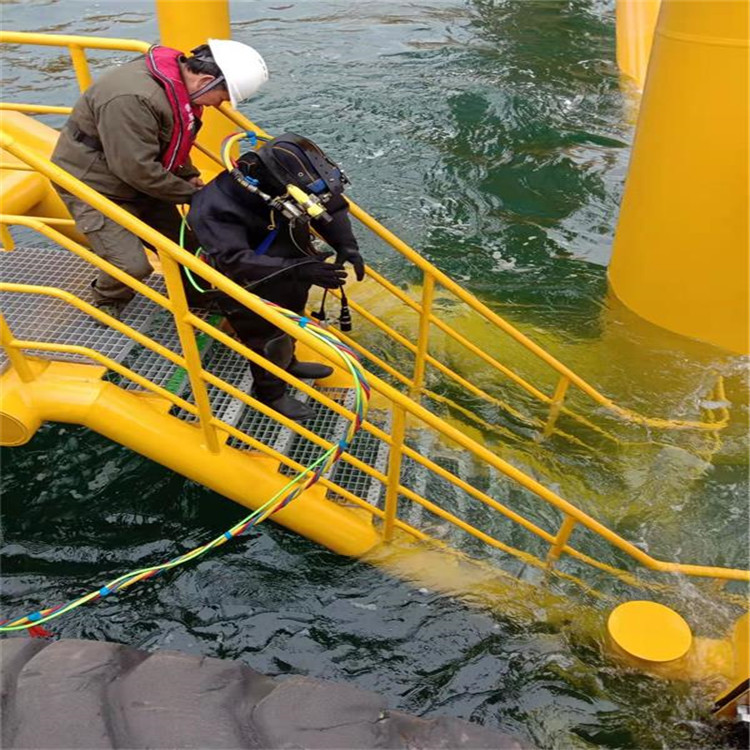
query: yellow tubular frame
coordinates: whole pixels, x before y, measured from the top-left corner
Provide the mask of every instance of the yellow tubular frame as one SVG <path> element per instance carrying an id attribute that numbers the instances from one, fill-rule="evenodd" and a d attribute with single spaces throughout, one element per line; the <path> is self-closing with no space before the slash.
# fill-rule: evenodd
<path id="1" fill-rule="evenodd" d="M 371 387 L 388 401 L 395 414 L 392 436 L 366 421 L 363 428 L 392 447 L 387 475 L 346 453 L 342 459 L 386 485 L 386 506 L 383 512 L 327 479 L 321 482 L 332 491 L 384 521 L 383 535 L 389 539 L 396 527 L 420 539 L 428 536 L 396 518 L 399 496 L 405 497 L 492 546 L 537 565 L 546 565 L 538 558 L 504 544 L 400 484 L 401 456 L 409 457 L 545 541 L 550 546 L 546 563 L 550 568 L 563 553 L 640 586 L 633 575 L 585 555 L 567 544 L 573 529 L 578 523 L 650 570 L 720 579 L 750 581 L 749 571 L 669 562 L 653 558 L 377 377 L 369 375 Z M 0 318 L 0 341 L 21 378 L 35 378 L 23 350 L 66 351 L 86 355 L 196 415 L 208 447 L 215 450 L 229 434 L 298 471 L 302 466 L 213 416 L 205 385 L 212 384 L 326 449 L 332 444 L 279 415 L 202 368 L 193 331 L 200 330 L 277 375 L 335 411 L 350 418 L 352 412 L 280 369 L 189 311 L 179 276 L 179 265 L 184 266 L 303 343 L 327 360 L 331 353 L 310 334 L 113 203 L 2 132 L 0 146 L 25 164 L 25 168 L 41 173 L 156 247 L 166 275 L 167 298 L 132 278 L 52 228 L 67 221 L 16 216 L 0 216 L 0 228 L 15 223 L 35 229 L 93 265 L 109 273 L 173 314 L 185 356 L 177 355 L 62 290 L 24 285 L 0 285 L 9 291 L 57 296 L 186 369 L 197 403 L 190 404 L 88 348 L 16 340 Z M 549 435 L 560 412 L 591 424 L 564 408 L 565 393 L 571 385 L 614 414 L 632 422 L 665 429 L 696 429 L 716 432 L 728 422 L 728 412 L 722 407 L 717 421 L 673 421 L 643 416 L 614 403 L 419 255 L 351 200 L 351 212 L 358 220 L 423 272 L 422 301 L 416 302 L 375 271 L 366 269 L 370 277 L 420 316 L 416 345 L 358 306 L 354 308 L 414 355 L 413 377 L 406 376 L 343 334 L 342 338 L 414 392 L 429 392 L 422 386 L 427 363 L 478 395 L 509 407 L 462 378 L 429 354 L 429 331 L 432 324 L 550 409 L 543 431 Z M 409 416 L 425 424 L 560 511 L 563 516 L 557 533 L 551 534 L 405 445 L 405 425 Z M 550 397 L 474 345 L 433 313 L 433 299 L 437 283 L 558 373 L 556 390 Z M 91 83 L 85 49 L 102 49 L 145 52 L 150 44 L 130 40 L 0 32 L 0 43 L 68 46 L 81 91 Z M 267 135 L 264 130 L 225 104 L 220 111 L 238 127 Z M 67 113 L 71 108 L 5 104 L 1 108 L 45 114 Z M 218 156 L 196 143 L 197 148 L 218 163 Z M 721 400 L 724 385 L 718 382 L 714 393 Z"/>
<path id="2" fill-rule="evenodd" d="M 0 133 L 0 147 L 91 205 L 156 247 L 166 270 L 168 299 L 125 274 L 73 241 L 64 237 L 37 218 L 0 216 L 0 224 L 20 223 L 37 229 L 97 267 L 101 268 L 172 312 L 179 325 L 184 327 L 183 346 L 187 356 L 171 360 L 186 369 L 195 393 L 205 392 L 205 383 L 220 386 L 234 397 L 270 416 L 325 449 L 332 444 L 283 417 L 203 369 L 196 352 L 190 352 L 190 340 L 195 347 L 193 328 L 200 329 L 252 359 L 264 360 L 187 310 L 184 290 L 177 274 L 178 265 L 186 266 L 217 288 L 303 343 L 325 359 L 330 359 L 330 351 L 306 331 L 145 224 L 138 219 L 4 133 Z M 549 564 L 553 564 L 556 556 L 564 552 L 611 572 L 617 569 L 591 559 L 566 544 L 574 522 L 584 526 L 649 569 L 701 577 L 750 581 L 750 571 L 667 562 L 653 558 L 535 480 L 501 459 L 379 378 L 369 375 L 371 387 L 396 408 L 424 423 L 531 492 L 563 513 L 561 528 L 553 535 L 405 446 L 403 432 L 397 429 L 389 441 L 393 456 L 410 455 L 436 473 L 543 539 L 551 548 Z M 400 472 L 393 468 L 385 475 L 347 453 L 344 460 L 385 484 L 390 503 L 385 514 L 389 532 L 395 522 L 394 504 L 399 494 L 417 502 L 430 511 L 495 547 L 524 558 L 534 558 L 491 537 L 400 484 Z M 207 441 L 217 440 L 217 429 L 232 434 L 239 432 L 213 417 L 207 398 L 206 403 L 190 409 L 196 414 Z M 16 357 L 24 349 L 54 349 L 60 352 L 60 346 L 13 340 L 6 335 L 2 345 Z M 50 293 L 47 288 L 5 284 L 0 287 L 10 291 Z M 119 321 L 110 318 L 109 325 L 136 340 L 140 336 Z M 275 374 L 296 385 L 296 379 L 264 362 Z M 67 300 L 94 315 L 81 300 L 70 294 Z M 308 388 L 312 396 L 323 402 L 327 398 Z M 257 441 L 245 435 L 242 439 L 257 448 Z M 368 425 L 373 434 L 380 432 Z"/>
<path id="3" fill-rule="evenodd" d="M 435 285 L 439 284 L 554 370 L 590 399 L 618 417 L 637 424 L 660 429 L 693 429 L 715 432 L 728 424 L 728 414 L 722 408 L 720 419 L 706 421 L 670 420 L 645 416 L 618 405 L 564 365 L 430 263 L 350 199 L 351 213 L 365 226 L 421 270 L 423 274 L 423 292 L 422 305 L 414 301 L 381 276 L 368 268 L 368 275 L 381 286 L 417 312 L 419 316 L 417 346 L 406 346 L 415 356 L 413 375 L 409 382 L 413 393 L 419 393 L 428 363 L 466 387 L 468 382 L 428 355 L 429 328 L 432 323 L 462 346 L 466 348 L 539 401 L 549 406 L 547 421 L 541 423 L 543 438 L 550 434 L 560 413 L 572 416 L 584 423 L 588 422 L 563 407 L 565 393 L 559 400 L 542 392 L 513 371 L 482 351 L 432 313 Z M 139 52 L 146 52 L 150 45 L 136 40 L 98 38 L 64 35 L 32 34 L 23 32 L 0 32 L 0 43 L 63 46 L 68 48 L 81 92 L 91 83 L 85 49 L 102 49 Z M 228 119 L 244 130 L 252 130 L 266 137 L 270 134 L 224 103 L 220 109 Z M 1 108 L 45 114 L 69 112 L 71 108 L 4 103 Z M 393 336 L 396 332 L 369 318 L 371 322 L 404 346 L 403 337 Z M 196 148 L 223 167 L 219 156 L 197 143 Z M 474 388 L 470 388 L 475 395 L 495 400 Z"/>

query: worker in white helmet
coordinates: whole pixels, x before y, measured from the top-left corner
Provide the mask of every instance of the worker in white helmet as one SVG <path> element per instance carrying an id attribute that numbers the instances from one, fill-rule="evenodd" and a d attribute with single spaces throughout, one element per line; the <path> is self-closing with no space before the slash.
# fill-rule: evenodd
<path id="1" fill-rule="evenodd" d="M 203 106 L 219 106 L 227 100 L 234 108 L 257 91 L 268 79 L 268 70 L 260 54 L 250 46 L 231 40 L 210 40 L 187 56 L 180 51 L 156 45 L 145 55 L 108 72 L 89 87 L 78 100 L 53 152 L 52 161 L 170 238 L 178 241 L 181 220 L 175 204 L 188 203 L 203 184 L 189 154 L 200 126 Z M 79 228 L 95 253 L 140 281 L 153 271 L 144 252 L 142 240 L 62 188 L 57 189 Z M 133 289 L 101 271 L 92 284 L 94 305 L 120 319 L 123 308 L 133 296 Z M 194 239 L 188 235 L 184 246 L 194 247 Z"/>

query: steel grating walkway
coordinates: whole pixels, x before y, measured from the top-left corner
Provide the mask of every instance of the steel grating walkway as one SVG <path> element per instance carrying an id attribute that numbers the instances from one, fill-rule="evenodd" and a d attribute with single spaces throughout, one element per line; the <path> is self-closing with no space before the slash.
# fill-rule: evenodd
<path id="1" fill-rule="evenodd" d="M 1 292 L 0 306 L 12 331 L 16 338 L 52 343 L 71 344 L 89 347 L 118 362 L 123 362 L 135 345 L 134 341 L 112 329 L 98 325 L 92 318 L 64 301 L 39 294 Z M 0 278 L 4 282 L 53 287 L 65 290 L 88 302 L 92 302 L 90 284 L 96 273 L 92 266 L 67 250 L 54 246 L 28 246 L 0 252 Z M 160 308 L 154 303 L 138 295 L 124 310 L 123 322 L 141 332 L 146 332 L 154 316 Z M 88 363 L 93 361 L 83 356 L 65 353 L 30 351 L 40 358 Z M 147 283 L 155 290 L 164 293 L 163 277 L 154 274 Z M 0 370 L 4 370 L 7 364 L 7 356 L 0 350 Z"/>
<path id="2" fill-rule="evenodd" d="M 88 347 L 126 366 L 140 375 L 193 403 L 193 398 L 186 372 L 161 356 L 112 329 L 99 325 L 89 316 L 64 301 L 40 294 L 0 292 L 0 306 L 15 338 Z M 49 287 L 66 291 L 88 302 L 94 301 L 89 287 L 97 271 L 88 263 L 59 246 L 34 245 L 0 253 L 0 278 L 4 282 Z M 216 387 L 208 386 L 208 393 L 214 414 L 219 418 L 305 466 L 313 461 L 323 452 L 320 447 Z M 123 311 L 123 322 L 178 354 L 182 351 L 172 317 L 167 311 L 139 294 Z M 251 391 L 252 379 L 248 360 L 203 333 L 196 336 L 205 369 L 246 393 Z M 342 460 L 336 465 L 331 480 L 374 505 L 381 504 L 383 495 L 381 483 Z M 303 426 L 326 440 L 333 441 L 343 438 L 348 428 L 347 420 L 299 391 L 290 394 L 312 405 L 316 416 Z M 389 446 L 361 430 L 348 452 L 382 472 L 386 471 Z M 325 395 L 350 409 L 354 407 L 354 391 L 346 388 L 321 388 Z M 91 363 L 91 358 L 74 354 L 28 350 L 31 354 L 46 359 Z M 369 420 L 388 432 L 389 412 L 370 413 Z M 109 378 L 126 390 L 141 390 L 136 383 L 110 372 Z M 164 279 L 155 273 L 146 283 L 157 292 L 165 293 Z M 196 421 L 192 414 L 176 407 L 170 413 L 183 420 Z M 248 443 L 230 437 L 227 444 L 241 450 L 250 450 Z M 194 311 L 217 326 L 219 318 L 204 311 Z M 7 355 L 0 349 L 0 372 L 8 365 Z"/>

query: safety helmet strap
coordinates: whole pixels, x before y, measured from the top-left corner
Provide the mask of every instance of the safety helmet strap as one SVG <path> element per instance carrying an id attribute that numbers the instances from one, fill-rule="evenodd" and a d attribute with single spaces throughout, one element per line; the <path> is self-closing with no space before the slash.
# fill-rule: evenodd
<path id="1" fill-rule="evenodd" d="M 217 76 L 211 81 L 190 95 L 190 100 L 194 101 L 201 96 L 223 84 L 226 86 L 225 81 L 225 77 L 222 75 Z"/>

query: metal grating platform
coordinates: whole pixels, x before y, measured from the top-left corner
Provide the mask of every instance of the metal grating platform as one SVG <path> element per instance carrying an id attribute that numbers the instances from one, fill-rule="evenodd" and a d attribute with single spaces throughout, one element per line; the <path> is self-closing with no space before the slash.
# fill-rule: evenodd
<path id="1" fill-rule="evenodd" d="M 341 459 L 335 467 L 330 478 L 343 488 L 364 499 L 372 505 L 378 506 L 381 498 L 382 484 L 365 473 Z M 303 424 L 306 428 L 323 438 L 332 442 L 344 438 L 348 429 L 348 420 L 318 402 L 311 402 L 316 414 L 315 418 Z M 382 472 L 387 472 L 388 445 L 362 429 L 355 437 L 349 453 Z M 292 439 L 286 451 L 289 457 L 303 465 L 309 465 L 322 455 L 324 449 L 293 432 Z M 345 388 L 321 388 L 320 392 L 352 411 L 354 407 L 355 395 L 353 389 Z M 381 414 L 372 411 L 368 416 L 368 420 L 387 431 L 388 427 L 387 413 Z M 294 472 L 283 466 L 280 471 L 290 474 Z"/>
<path id="2" fill-rule="evenodd" d="M 49 343 L 74 344 L 89 347 L 118 362 L 123 362 L 135 345 L 134 341 L 112 329 L 97 325 L 92 318 L 65 302 L 45 295 L 3 292 L 0 296 L 0 307 L 15 337 Z M 65 290 L 88 302 L 92 301 L 90 284 L 96 273 L 92 266 L 66 250 L 55 246 L 28 246 L 0 252 L 0 277 L 3 282 L 53 287 Z M 160 307 L 139 295 L 124 309 L 123 322 L 144 333 Z M 49 359 L 91 363 L 91 358 L 65 353 L 29 351 L 36 356 Z M 154 274 L 147 283 L 158 292 L 164 292 L 163 277 Z M 0 350 L 0 369 L 4 369 L 7 363 L 7 356 Z"/>
<path id="3" fill-rule="evenodd" d="M 313 408 L 315 415 L 313 419 L 304 422 L 304 427 L 324 439 L 332 442 L 344 438 L 348 425 L 348 420 L 327 407 L 318 401 L 313 401 L 308 404 Z M 310 464 L 322 455 L 324 449 L 299 435 L 295 434 L 288 450 L 288 456 L 294 460 L 304 465 Z M 321 388 L 319 392 L 347 408 L 352 409 L 354 405 L 354 394 L 352 389 L 344 388 Z"/>
<path id="4" fill-rule="evenodd" d="M 190 391 L 189 379 L 185 370 L 153 351 L 145 347 L 137 346 L 126 360 L 125 365 L 138 374 L 176 394 L 183 396 Z M 179 355 L 183 353 L 172 315 L 162 309 L 154 317 L 147 331 L 149 337 Z M 200 332 L 195 336 L 203 361 L 207 357 L 215 341 L 210 335 Z M 195 314 L 215 325 L 220 319 L 218 315 L 212 315 L 208 311 L 193 309 Z M 141 390 L 141 386 L 133 382 L 124 380 L 122 385 L 128 390 Z M 187 418 L 192 416 L 186 413 Z"/>
<path id="5" fill-rule="evenodd" d="M 252 375 L 248 361 L 231 349 L 212 339 L 211 346 L 202 347 L 199 339 L 199 348 L 202 352 L 204 368 L 213 374 L 246 393 L 250 392 L 252 385 Z M 207 392 L 214 415 L 230 425 L 237 427 L 246 405 L 223 390 L 212 385 L 207 385 Z M 180 385 L 184 388 L 188 385 L 186 376 L 181 369 L 176 374 L 174 366 L 169 377 L 172 387 Z M 194 415 L 181 409 L 174 408 L 171 413 L 181 419 L 191 422 L 197 419 Z M 184 397 L 191 403 L 195 403 L 191 392 Z"/>
<path id="6" fill-rule="evenodd" d="M 342 460 L 335 467 L 331 477 L 332 481 L 376 507 L 382 507 L 384 494 L 384 487 L 378 480 L 374 479 L 361 470 Z M 355 437 L 353 443 L 348 452 L 353 456 L 383 473 L 387 473 L 387 466 L 390 448 L 388 444 L 378 439 L 365 430 L 360 430 Z M 373 410 L 368 413 L 367 420 L 388 434 L 390 430 L 390 411 Z"/>
<path id="7" fill-rule="evenodd" d="M 282 452 L 284 446 L 279 443 L 287 442 L 292 431 L 261 413 L 245 407 L 238 420 L 236 426 L 240 430 L 250 435 L 259 441 Z M 249 444 L 232 437 L 228 441 L 229 446 L 242 450 L 251 450 Z"/>
<path id="8" fill-rule="evenodd" d="M 250 393 L 252 386 L 253 380 L 249 362 L 235 351 L 215 341 L 210 355 L 205 365 L 206 369 L 216 376 L 221 378 L 245 393 Z M 209 386 L 208 393 L 214 412 L 218 418 L 233 426 L 237 426 L 243 411 L 247 407 L 245 403 L 230 396 L 227 392 L 213 386 Z"/>

